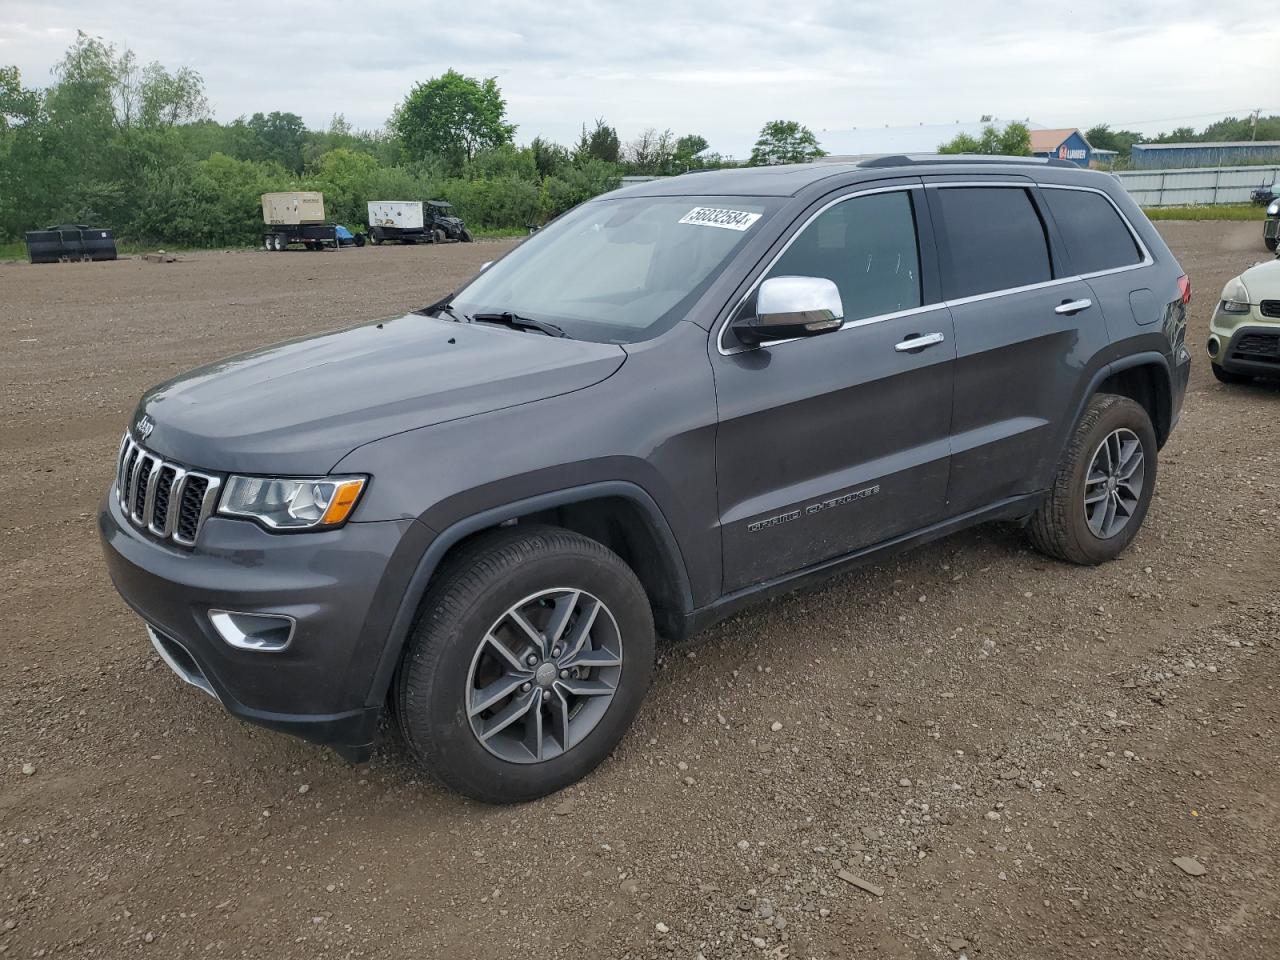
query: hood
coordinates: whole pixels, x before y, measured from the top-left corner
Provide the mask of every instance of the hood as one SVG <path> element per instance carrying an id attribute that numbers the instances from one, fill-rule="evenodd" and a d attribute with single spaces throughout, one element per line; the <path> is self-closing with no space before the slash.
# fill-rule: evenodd
<path id="1" fill-rule="evenodd" d="M 579 390 L 606 379 L 621 366 L 627 354 L 618 346 L 550 337 L 493 326 L 458 323 L 411 314 L 403 317 L 269 347 L 199 368 L 155 387 L 143 397 L 131 427 L 145 414 L 155 425 L 144 443 L 156 452 L 190 466 L 218 471 L 290 475 L 322 475 L 355 447 L 395 433 L 446 422 Z"/>
<path id="2" fill-rule="evenodd" d="M 1240 274 L 1237 279 L 1243 282 L 1249 294 L 1250 302 L 1256 304 L 1265 299 L 1280 299 L 1280 258 L 1259 263 Z"/>

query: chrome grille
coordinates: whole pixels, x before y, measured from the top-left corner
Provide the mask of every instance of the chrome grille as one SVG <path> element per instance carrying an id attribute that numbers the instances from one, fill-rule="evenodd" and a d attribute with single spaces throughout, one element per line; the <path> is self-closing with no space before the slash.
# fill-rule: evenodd
<path id="1" fill-rule="evenodd" d="M 222 480 L 216 476 L 191 470 L 172 462 L 166 461 L 137 444 L 127 432 L 122 440 L 117 463 L 116 492 L 121 508 L 134 524 L 157 537 L 188 547 L 194 546 L 204 522 L 216 507 Z"/>

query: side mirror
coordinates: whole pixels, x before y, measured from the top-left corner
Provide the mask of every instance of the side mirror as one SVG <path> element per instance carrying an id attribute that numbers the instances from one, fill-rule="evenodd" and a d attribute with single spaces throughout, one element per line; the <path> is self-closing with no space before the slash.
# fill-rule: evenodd
<path id="1" fill-rule="evenodd" d="M 480 266 L 479 271 L 481 273 L 487 270 L 492 265 L 494 261 L 490 260 L 491 261 L 486 261 Z"/>
<path id="2" fill-rule="evenodd" d="M 839 330 L 843 323 L 844 313 L 840 293 L 835 283 L 827 278 L 792 276 L 768 278 L 758 287 L 754 314 L 741 314 L 730 324 L 736 336 L 745 345 L 756 346 L 764 342 L 817 335 Z"/>

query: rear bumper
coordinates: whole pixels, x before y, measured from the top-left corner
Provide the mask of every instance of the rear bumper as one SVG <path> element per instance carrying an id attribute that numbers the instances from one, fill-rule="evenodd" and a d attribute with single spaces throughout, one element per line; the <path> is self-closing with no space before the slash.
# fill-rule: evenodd
<path id="1" fill-rule="evenodd" d="M 402 562 L 402 551 L 421 553 L 428 538 L 426 528 L 412 520 L 349 524 L 337 531 L 287 536 L 270 534 L 251 523 L 214 517 L 204 524 L 197 547 L 189 551 L 158 542 L 134 527 L 123 515 L 113 492 L 100 512 L 99 526 L 108 571 L 121 597 L 143 618 L 156 649 L 181 678 L 217 698 L 229 712 L 244 720 L 330 746 L 349 759 L 359 761 L 369 756 L 383 703 L 371 693 L 373 677 L 414 562 Z M 287 648 L 273 653 L 242 649 L 227 644 L 209 620 L 210 609 L 289 616 L 297 623 Z"/>

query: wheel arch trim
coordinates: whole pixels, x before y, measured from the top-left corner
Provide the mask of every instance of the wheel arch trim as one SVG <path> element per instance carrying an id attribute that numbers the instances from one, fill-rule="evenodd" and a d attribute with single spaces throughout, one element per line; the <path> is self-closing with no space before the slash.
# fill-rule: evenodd
<path id="1" fill-rule="evenodd" d="M 1175 416 L 1174 378 L 1168 357 L 1157 351 L 1145 351 L 1120 358 L 1108 364 L 1095 374 L 1077 417 L 1082 414 L 1084 405 L 1106 380 L 1124 371 L 1142 368 L 1155 368 L 1158 395 L 1151 397 L 1157 408 L 1152 419 L 1152 425 L 1156 432 L 1158 445 L 1163 446 L 1173 428 Z"/>
<path id="2" fill-rule="evenodd" d="M 1160 352 L 1152 350 L 1130 354 L 1104 364 L 1097 369 L 1079 398 L 1070 425 L 1072 429 L 1078 424 L 1090 399 L 1098 392 L 1102 384 L 1115 375 L 1124 371 L 1146 366 L 1155 366 L 1163 377 L 1163 385 L 1170 395 L 1166 398 L 1172 407 L 1173 395 L 1173 379 L 1168 358 Z"/>
<path id="3" fill-rule="evenodd" d="M 367 706 L 377 706 L 384 701 L 419 609 L 434 574 L 449 551 L 466 537 L 514 519 L 544 510 L 610 497 L 625 499 L 638 506 L 649 519 L 675 579 L 683 614 L 688 618 L 693 612 L 692 591 L 685 562 L 677 540 L 663 512 L 651 495 L 637 484 L 626 481 L 600 481 L 545 493 L 503 505 L 495 506 L 452 523 L 432 539 L 419 561 L 402 596 L 383 648 L 366 701 Z"/>

